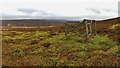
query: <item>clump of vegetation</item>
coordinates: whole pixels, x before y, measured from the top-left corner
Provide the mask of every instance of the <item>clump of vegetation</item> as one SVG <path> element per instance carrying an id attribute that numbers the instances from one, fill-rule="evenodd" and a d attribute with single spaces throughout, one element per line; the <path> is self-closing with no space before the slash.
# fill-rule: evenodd
<path id="1" fill-rule="evenodd" d="M 96 39 L 95 37 L 93 41 L 89 43 L 89 45 L 100 46 L 100 45 L 111 46 L 116 44 L 117 43 L 112 40 L 113 39 L 108 39 L 110 38 L 106 36 L 96 36 Z"/>
<path id="2" fill-rule="evenodd" d="M 109 28 L 111 29 L 115 29 L 116 27 L 120 27 L 120 24 L 117 24 L 113 25 Z"/>

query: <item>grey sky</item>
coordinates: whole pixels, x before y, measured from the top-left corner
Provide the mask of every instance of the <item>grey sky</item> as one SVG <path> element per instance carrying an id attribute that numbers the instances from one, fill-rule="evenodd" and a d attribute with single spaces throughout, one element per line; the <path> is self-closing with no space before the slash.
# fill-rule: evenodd
<path id="1" fill-rule="evenodd" d="M 100 10 L 92 8 L 87 8 L 86 11 L 90 11 L 89 10 L 95 13 L 100 14 L 102 12 Z"/>
<path id="2" fill-rule="evenodd" d="M 60 1 L 56 0 L 1 0 L 2 8 L 0 10 L 0 14 L 1 14 L 3 19 L 45 19 L 43 18 L 47 19 L 51 19 L 49 18 L 56 19 L 82 19 L 86 18 L 91 19 L 104 19 L 118 17 L 118 1 L 120 0 L 98 0 L 100 1 L 96 0 L 58 0 Z"/>
<path id="3" fill-rule="evenodd" d="M 26 14 L 30 14 L 36 12 L 38 12 L 38 10 L 32 9 L 27 8 L 27 9 L 22 8 L 18 8 L 17 10 Z"/>
<path id="4" fill-rule="evenodd" d="M 118 7 L 118 16 L 120 16 L 120 2 L 119 0 Z"/>

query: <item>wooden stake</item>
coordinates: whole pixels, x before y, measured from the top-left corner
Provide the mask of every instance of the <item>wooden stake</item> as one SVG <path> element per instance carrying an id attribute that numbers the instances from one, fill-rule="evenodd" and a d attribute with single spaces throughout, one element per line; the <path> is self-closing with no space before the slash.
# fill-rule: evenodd
<path id="1" fill-rule="evenodd" d="M 96 29 L 96 21 L 95 24 L 95 36 L 97 34 Z"/>
<path id="2" fill-rule="evenodd" d="M 88 39 L 88 28 L 87 21 L 85 21 L 86 25 L 86 33 Z"/>
<path id="3" fill-rule="evenodd" d="M 91 25 L 90 23 L 90 34 L 92 34 L 92 30 Z"/>

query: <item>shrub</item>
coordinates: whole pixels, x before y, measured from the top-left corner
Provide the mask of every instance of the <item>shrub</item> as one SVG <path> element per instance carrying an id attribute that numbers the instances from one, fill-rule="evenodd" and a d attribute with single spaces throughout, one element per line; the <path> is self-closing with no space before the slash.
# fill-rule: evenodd
<path id="1" fill-rule="evenodd" d="M 112 25 L 110 28 L 110 29 L 114 29 L 119 26 L 120 26 L 120 24 L 114 24 L 116 25 Z"/>
<path id="2" fill-rule="evenodd" d="M 117 45 L 113 47 L 106 51 L 106 53 L 110 54 L 114 54 L 118 53 L 118 46 Z"/>

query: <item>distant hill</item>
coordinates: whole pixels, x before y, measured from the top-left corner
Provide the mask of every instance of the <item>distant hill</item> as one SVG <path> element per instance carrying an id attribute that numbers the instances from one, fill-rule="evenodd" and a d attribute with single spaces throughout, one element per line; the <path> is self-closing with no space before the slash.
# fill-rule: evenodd
<path id="1" fill-rule="evenodd" d="M 107 22 L 112 23 L 116 23 L 114 22 L 118 23 L 119 22 L 120 24 L 120 17 L 115 17 L 117 18 L 113 18 L 104 20 L 98 21 L 99 22 L 103 23 L 101 22 L 105 23 L 109 23 Z"/>
<path id="2" fill-rule="evenodd" d="M 31 20 L 27 19 L 29 20 L 25 19 L 27 20 L 2 20 L 2 26 L 7 26 L 7 24 L 9 24 L 13 26 L 25 26 L 29 27 L 36 26 L 57 26 L 64 25 L 64 22 L 66 21 L 53 20 L 35 20 L 29 19 Z"/>
<path id="3" fill-rule="evenodd" d="M 7 26 L 7 24 L 9 24 L 13 26 L 24 26 L 28 27 L 39 26 L 60 26 L 64 25 L 64 24 L 66 21 L 71 22 L 76 22 L 72 20 L 56 20 L 52 19 L 52 20 L 47 19 L 49 20 L 44 19 L 46 20 L 42 19 L 44 20 L 34 19 L 22 19 L 20 20 L 2 20 L 2 26 Z M 120 24 L 120 17 L 115 18 L 109 19 L 98 21 L 96 22 L 98 23 L 102 23 L 100 24 L 104 23 L 109 24 L 107 23 L 115 24 L 119 22 Z M 100 28 L 100 25 L 99 26 Z"/>

